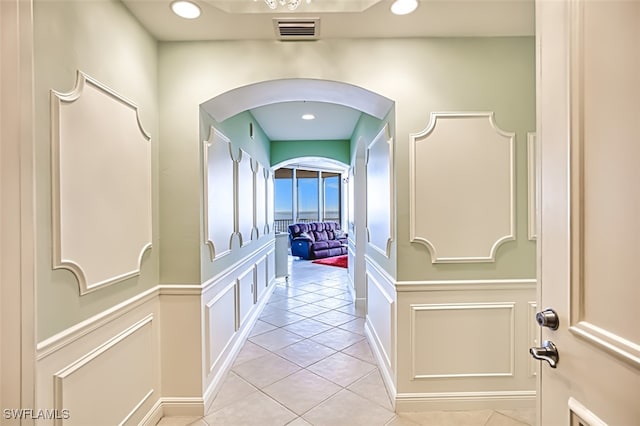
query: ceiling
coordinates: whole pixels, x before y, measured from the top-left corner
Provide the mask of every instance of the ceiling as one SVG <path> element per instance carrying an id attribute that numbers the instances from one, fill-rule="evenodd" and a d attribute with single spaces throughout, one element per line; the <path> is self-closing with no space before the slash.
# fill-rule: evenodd
<path id="1" fill-rule="evenodd" d="M 350 139 L 361 112 L 355 109 L 340 105 L 324 102 L 296 101 L 298 102 L 283 102 L 259 107 L 249 110 L 271 140 L 308 140 L 312 139 L 331 140 L 346 140 Z M 313 114 L 314 119 L 306 120 L 302 118 L 302 114 Z"/>
<path id="2" fill-rule="evenodd" d="M 275 18 L 319 18 L 318 39 L 476 36 L 530 36 L 534 34 L 534 0 L 419 0 L 419 7 L 411 15 L 397 16 L 390 13 L 391 0 L 303 0 L 295 13 L 283 8 L 273 11 L 261 0 L 193 0 L 203 11 L 198 19 L 188 20 L 174 15 L 170 8 L 171 0 L 121 0 L 130 11 L 155 38 L 161 41 L 214 40 L 278 40 L 273 24 Z M 291 101 L 267 104 L 250 110 L 270 140 L 316 140 L 349 139 L 362 112 L 336 103 Z M 313 112 L 317 119 L 306 122 L 299 117 L 305 112 Z M 289 44 L 295 41 L 281 41 Z"/>

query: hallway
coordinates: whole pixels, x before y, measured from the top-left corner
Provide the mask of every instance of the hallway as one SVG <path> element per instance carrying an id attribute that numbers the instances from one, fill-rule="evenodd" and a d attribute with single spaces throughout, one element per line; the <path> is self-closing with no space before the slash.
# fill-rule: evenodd
<path id="1" fill-rule="evenodd" d="M 166 418 L 158 422 L 159 426 L 263 425 L 300 425 L 397 425 L 522 426 L 535 423 L 534 412 L 525 412 L 480 410 L 469 412 L 440 412 L 395 414 L 385 388 L 374 358 L 364 335 L 364 313 L 355 310 L 348 289 L 348 277 L 345 269 L 313 264 L 308 261 L 290 259 L 290 280 L 278 279 L 274 292 L 234 363 L 205 418 Z"/>

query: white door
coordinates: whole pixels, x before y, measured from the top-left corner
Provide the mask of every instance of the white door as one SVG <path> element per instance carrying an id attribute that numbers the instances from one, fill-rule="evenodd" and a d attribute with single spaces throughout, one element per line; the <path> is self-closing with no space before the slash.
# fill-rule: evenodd
<path id="1" fill-rule="evenodd" d="M 587 425 L 640 426 L 640 0 L 536 0 L 538 46 L 537 72 L 539 191 L 539 307 L 551 307 L 558 313 L 559 329 L 541 328 L 541 338 L 555 343 L 559 356 L 556 369 L 541 360 L 539 390 L 540 426 Z"/>

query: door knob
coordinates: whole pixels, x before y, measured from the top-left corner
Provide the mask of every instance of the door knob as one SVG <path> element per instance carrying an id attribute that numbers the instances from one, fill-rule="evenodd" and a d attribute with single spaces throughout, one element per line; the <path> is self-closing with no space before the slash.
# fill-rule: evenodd
<path id="1" fill-rule="evenodd" d="M 530 348 L 530 353 L 532 357 L 538 360 L 543 360 L 548 362 L 551 368 L 556 368 L 559 359 L 559 355 L 556 347 L 554 343 L 550 341 L 544 341 L 542 347 L 534 347 Z"/>
<path id="2" fill-rule="evenodd" d="M 540 327 L 547 327 L 554 330 L 557 330 L 559 326 L 559 319 L 557 314 L 552 308 L 547 308 L 542 311 L 536 314 L 536 320 Z"/>

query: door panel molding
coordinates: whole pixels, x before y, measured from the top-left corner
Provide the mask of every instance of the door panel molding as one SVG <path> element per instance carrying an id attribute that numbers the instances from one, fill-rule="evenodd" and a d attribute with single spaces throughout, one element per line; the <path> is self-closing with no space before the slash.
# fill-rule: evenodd
<path id="1" fill-rule="evenodd" d="M 570 242 L 571 246 L 570 309 L 570 331 L 575 335 L 584 339 L 590 344 L 615 356 L 636 368 L 640 368 L 640 344 L 624 337 L 610 325 L 603 324 L 602 314 L 594 313 L 588 309 L 587 290 L 608 287 L 607 283 L 590 276 L 586 269 L 590 262 L 607 262 L 599 255 L 603 250 L 598 246 L 604 235 L 593 236 L 594 232 L 587 221 L 587 208 L 594 222 L 603 215 L 591 213 L 593 208 L 604 209 L 603 203 L 593 203 L 597 192 L 599 202 L 604 192 L 615 192 L 621 189 L 609 185 L 613 179 L 623 180 L 624 172 L 612 177 L 603 178 L 601 175 L 607 172 L 606 166 L 615 161 L 615 157 L 600 159 L 597 167 L 590 165 L 589 156 L 597 156 L 605 131 L 612 145 L 606 150 L 615 150 L 620 141 L 616 141 L 610 130 L 617 127 L 610 117 L 600 115 L 589 95 L 601 88 L 602 78 L 610 76 L 609 72 L 604 76 L 589 66 L 594 60 L 587 55 L 603 55 L 604 48 L 600 46 L 587 50 L 587 24 L 592 33 L 607 20 L 595 18 L 597 11 L 589 11 L 588 19 L 584 1 L 574 0 L 570 4 L 570 121 Z M 624 105 L 633 94 L 617 93 L 617 101 Z M 620 267 L 628 266 L 620 254 L 611 254 L 611 258 L 620 263 Z M 605 40 L 612 37 L 629 37 L 628 33 L 602 34 Z M 623 83 L 613 84 L 610 90 L 614 91 L 624 85 L 624 78 L 629 75 L 622 73 Z M 630 101 L 631 107 L 640 111 L 637 101 Z M 606 233 L 607 238 L 616 238 L 609 228 Z M 607 58 L 616 58 L 616 53 L 609 54 L 607 49 Z M 587 172 L 590 176 L 589 187 L 586 180 Z M 605 199 L 619 200 L 616 195 Z M 596 41 L 590 39 L 589 46 L 593 46 Z M 599 300 L 598 304 L 603 305 L 608 301 Z M 637 29 L 633 35 L 640 35 Z M 635 66 L 640 69 L 640 61 Z M 625 121 L 624 115 L 618 118 Z M 590 93 L 584 88 L 588 85 Z M 621 170 L 626 166 L 620 165 Z"/>

